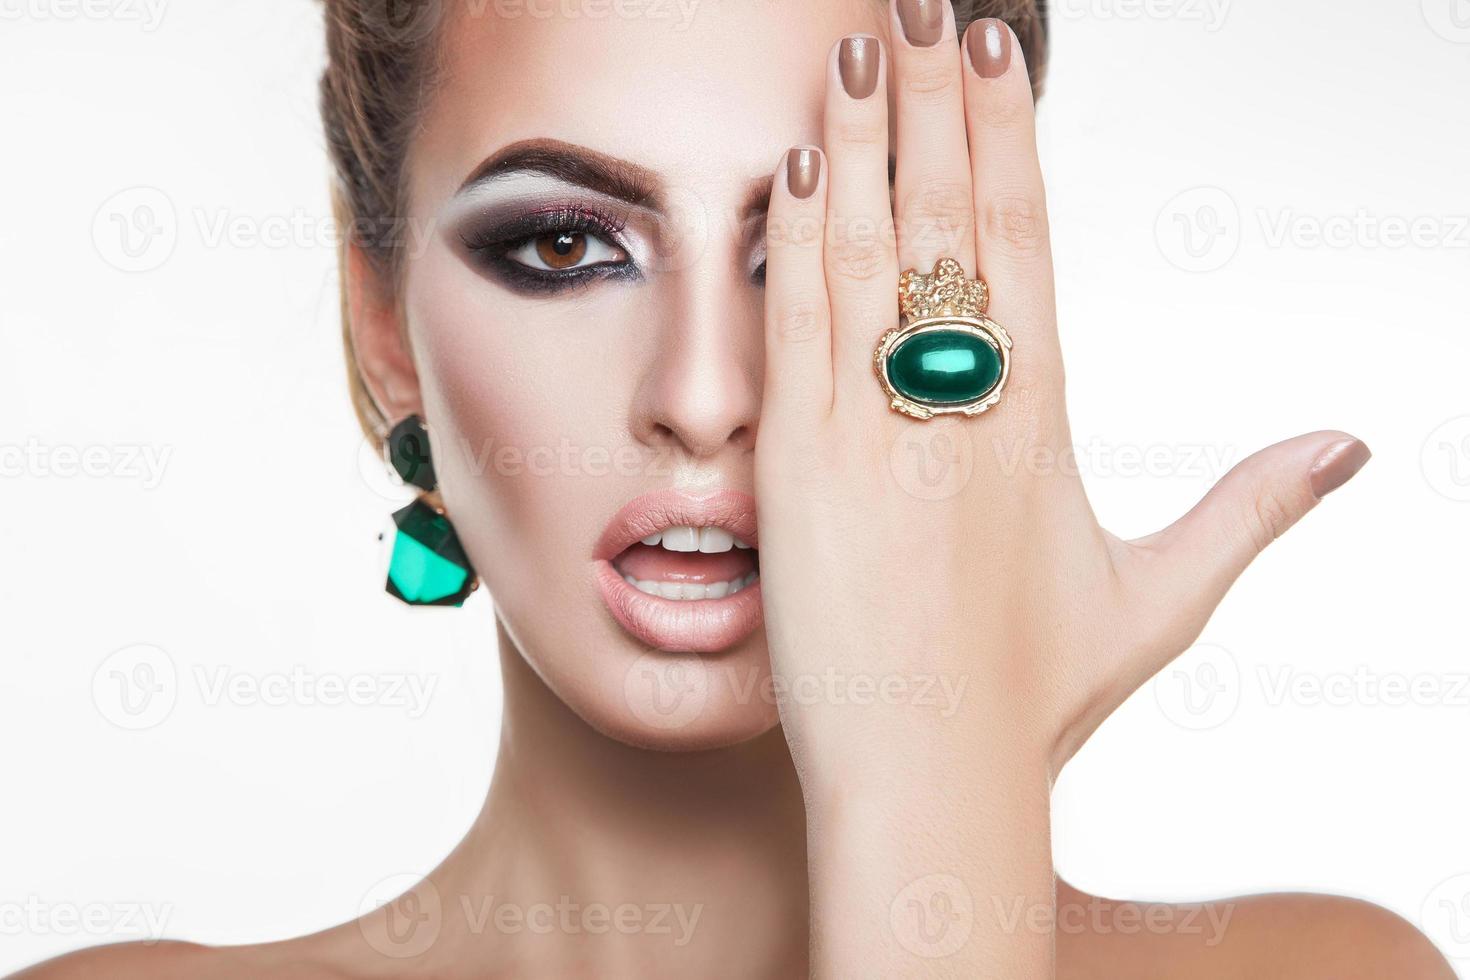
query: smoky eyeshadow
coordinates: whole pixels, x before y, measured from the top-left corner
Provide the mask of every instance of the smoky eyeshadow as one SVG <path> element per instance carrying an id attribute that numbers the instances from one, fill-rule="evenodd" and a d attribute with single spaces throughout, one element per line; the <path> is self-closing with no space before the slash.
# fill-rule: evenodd
<path id="1" fill-rule="evenodd" d="M 574 193 L 487 195 L 472 192 L 447 224 L 451 247 L 476 271 L 517 292 L 542 295 L 589 286 L 602 281 L 636 281 L 643 278 L 627 233 L 630 209 L 596 195 Z M 600 263 L 569 270 L 545 270 L 531 267 L 510 257 L 511 253 L 536 238 L 559 234 L 574 234 L 594 237 L 625 254 L 621 261 Z"/>

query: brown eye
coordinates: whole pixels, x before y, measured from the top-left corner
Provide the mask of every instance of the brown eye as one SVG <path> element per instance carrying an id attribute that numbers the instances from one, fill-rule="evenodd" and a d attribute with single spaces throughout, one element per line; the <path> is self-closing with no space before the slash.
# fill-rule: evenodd
<path id="1" fill-rule="evenodd" d="M 547 273 L 570 272 L 595 265 L 627 262 L 628 256 L 622 248 L 610 244 L 597 235 L 589 232 L 569 228 L 546 233 L 527 239 L 506 254 L 509 259 L 521 265 Z"/>
<path id="2" fill-rule="evenodd" d="M 587 235 L 570 231 L 537 237 L 534 242 L 537 255 L 548 269 L 563 270 L 577 266 L 587 254 L 588 248 Z"/>

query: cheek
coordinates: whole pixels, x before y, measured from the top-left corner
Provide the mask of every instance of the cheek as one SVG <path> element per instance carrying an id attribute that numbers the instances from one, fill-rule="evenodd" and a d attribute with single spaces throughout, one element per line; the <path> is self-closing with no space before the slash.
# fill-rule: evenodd
<path id="1" fill-rule="evenodd" d="M 629 457 L 626 417 L 634 366 L 618 363 L 631 355 L 614 345 L 606 308 L 564 299 L 527 299 L 513 295 L 480 277 L 452 254 L 426 256 L 411 270 L 405 298 L 413 348 L 446 502 L 477 565 L 498 597 L 512 595 L 518 586 L 502 570 L 516 569 L 515 580 L 539 579 L 542 590 L 567 589 L 568 562 L 587 565 L 592 547 L 621 491 L 618 461 Z"/>

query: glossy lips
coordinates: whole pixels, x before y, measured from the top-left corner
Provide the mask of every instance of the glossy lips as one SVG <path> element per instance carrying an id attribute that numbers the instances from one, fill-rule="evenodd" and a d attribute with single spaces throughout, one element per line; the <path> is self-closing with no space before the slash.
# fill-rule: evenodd
<path id="1" fill-rule="evenodd" d="M 594 549 L 595 578 L 605 604 L 619 624 L 636 638 L 658 650 L 709 654 L 729 647 L 748 637 L 762 623 L 761 590 L 754 549 L 758 545 L 754 500 L 750 495 L 729 489 L 702 495 L 667 489 L 640 496 L 622 508 L 609 523 Z"/>

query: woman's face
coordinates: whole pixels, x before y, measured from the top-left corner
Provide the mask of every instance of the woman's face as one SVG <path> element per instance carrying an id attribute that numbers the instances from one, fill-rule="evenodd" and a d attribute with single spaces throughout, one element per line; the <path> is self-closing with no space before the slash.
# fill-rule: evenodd
<path id="1" fill-rule="evenodd" d="M 419 240 L 406 259 L 402 299 L 422 403 L 449 512 L 514 642 L 551 689 L 593 727 L 626 742 L 670 749 L 733 744 L 777 723 L 760 604 L 755 535 L 752 464 L 763 386 L 764 203 L 772 174 L 792 144 L 819 142 L 828 52 L 845 32 L 887 35 L 885 6 L 865 0 L 778 3 L 750 0 L 618 3 L 606 0 L 526 0 L 516 3 L 455 4 L 444 34 L 441 75 L 409 153 L 409 218 Z"/>

